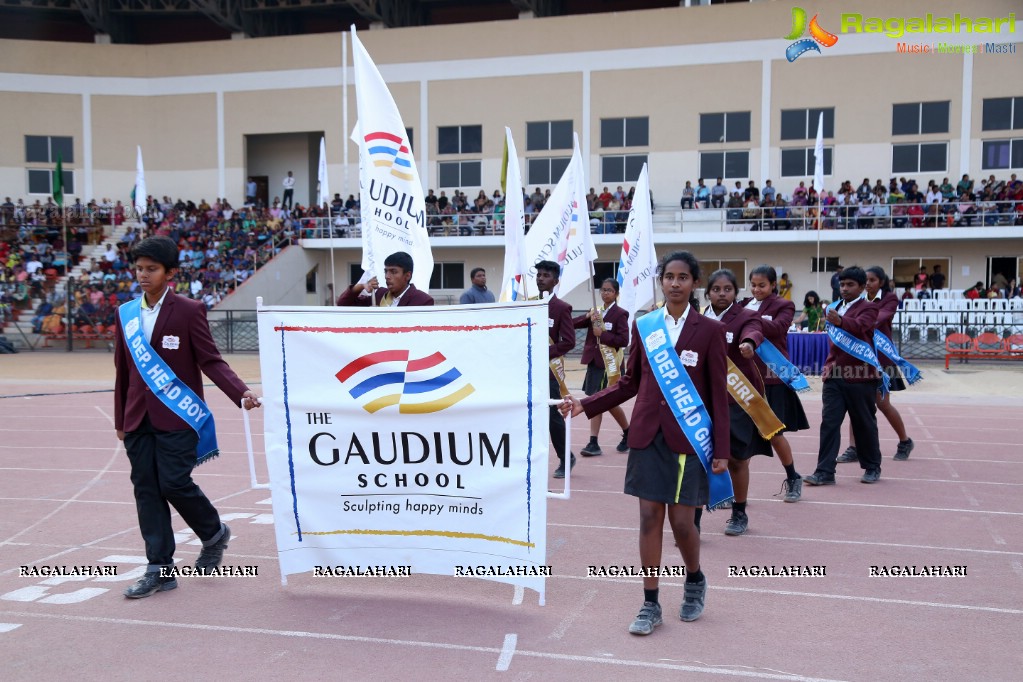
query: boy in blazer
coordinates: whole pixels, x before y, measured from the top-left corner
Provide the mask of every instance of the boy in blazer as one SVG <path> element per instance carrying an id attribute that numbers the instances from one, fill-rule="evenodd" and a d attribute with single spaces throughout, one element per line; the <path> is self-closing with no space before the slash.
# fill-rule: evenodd
<path id="1" fill-rule="evenodd" d="M 174 565 L 175 544 L 169 506 L 173 506 L 202 542 L 202 549 L 194 568 L 207 571 L 219 565 L 232 533 L 221 521 L 217 511 L 190 475 L 197 462 L 198 433 L 163 404 L 143 379 L 127 345 L 120 317 L 116 325 L 114 362 L 116 371 L 114 392 L 115 428 L 118 438 L 122 440 L 129 459 L 140 530 L 145 543 L 148 564 L 146 574 L 124 592 L 127 598 L 140 598 L 178 587 L 175 577 L 160 574 Z M 203 396 L 202 373 L 211 379 L 233 402 L 252 410 L 260 400 L 238 377 L 220 355 L 209 330 L 205 304 L 173 293 L 167 283 L 177 271 L 179 252 L 176 244 L 168 237 L 151 237 L 139 242 L 132 250 L 135 276 L 143 293 L 140 315 L 141 329 L 158 357 L 202 400 Z"/>
<path id="2" fill-rule="evenodd" d="M 349 286 L 337 299 L 337 306 L 371 306 L 373 297 L 376 299 L 376 305 L 383 307 L 434 306 L 434 299 L 427 293 L 419 290 L 411 282 L 413 271 L 413 259 L 407 252 L 395 252 L 385 258 L 385 288 L 380 288 L 376 277 L 371 278 L 366 284 L 358 283 Z"/>
<path id="3" fill-rule="evenodd" d="M 875 396 L 881 376 L 876 368 L 841 349 L 832 342 L 823 370 L 822 417 L 817 470 L 803 481 L 810 485 L 834 485 L 836 465 L 841 435 L 841 425 L 848 412 L 857 445 L 857 456 L 864 473 L 860 482 L 873 483 L 880 479 L 881 463 L 876 416 Z M 844 269 L 840 274 L 840 291 L 842 302 L 838 307 L 828 310 L 826 321 L 873 348 L 873 333 L 877 322 L 878 307 L 866 301 L 864 296 L 866 277 L 864 270 L 855 266 Z"/>
<path id="4" fill-rule="evenodd" d="M 556 262 L 544 260 L 536 264 L 536 284 L 541 298 L 546 300 L 548 305 L 549 351 L 549 361 L 564 356 L 575 347 L 576 342 L 570 305 L 558 298 L 554 292 L 559 282 L 561 268 Z M 556 407 L 551 406 L 549 412 L 549 425 L 551 441 L 560 462 L 553 475 L 554 478 L 565 478 L 565 424 L 564 419 Z M 562 398 L 559 384 L 552 369 L 549 373 L 549 398 L 557 400 Z M 570 453 L 570 468 L 575 466 L 575 455 Z"/>

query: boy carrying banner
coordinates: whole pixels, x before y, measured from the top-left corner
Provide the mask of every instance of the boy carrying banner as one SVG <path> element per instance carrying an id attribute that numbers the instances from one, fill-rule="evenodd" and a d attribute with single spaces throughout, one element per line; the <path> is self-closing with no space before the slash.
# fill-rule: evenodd
<path id="1" fill-rule="evenodd" d="M 177 271 L 179 255 L 176 243 L 165 236 L 144 239 L 132 249 L 135 276 L 144 296 L 119 306 L 115 344 L 115 428 L 129 459 L 140 530 L 145 543 L 148 564 L 145 575 L 123 592 L 127 598 L 140 598 L 178 587 L 175 577 L 161 575 L 161 569 L 173 568 L 175 545 L 169 505 L 175 509 L 203 543 L 195 568 L 202 573 L 218 567 L 232 533 L 191 476 L 194 467 L 218 454 L 213 416 L 203 400 L 202 373 L 211 379 L 236 405 L 243 401 L 246 410 L 259 406 L 259 398 L 235 374 L 220 355 L 208 327 L 205 304 L 173 293 L 167 285 Z"/>
<path id="2" fill-rule="evenodd" d="M 561 267 L 555 261 L 543 260 L 536 264 L 536 285 L 541 297 L 547 301 L 548 311 L 549 346 L 549 396 L 555 401 L 568 393 L 564 383 L 565 377 L 564 356 L 574 348 L 576 341 L 571 312 L 571 306 L 556 296 L 555 291 L 560 281 Z M 549 416 L 549 428 L 551 441 L 559 460 L 559 465 L 553 474 L 553 478 L 565 478 L 565 422 L 558 408 L 551 406 Z M 574 468 L 576 459 L 573 453 L 569 453 L 569 468 Z"/>
<path id="3" fill-rule="evenodd" d="M 366 284 L 355 283 L 342 292 L 337 301 L 337 306 L 368 306 L 375 304 L 381 307 L 434 306 L 434 300 L 430 295 L 416 288 L 411 282 L 414 266 L 412 255 L 400 251 L 388 255 L 384 261 L 385 287 L 379 288 L 377 277 L 372 277 Z"/>

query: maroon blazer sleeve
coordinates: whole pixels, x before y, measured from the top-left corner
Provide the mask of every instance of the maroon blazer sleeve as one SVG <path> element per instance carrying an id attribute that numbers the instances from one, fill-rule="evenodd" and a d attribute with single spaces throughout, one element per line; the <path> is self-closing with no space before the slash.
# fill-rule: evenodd
<path id="1" fill-rule="evenodd" d="M 738 344 L 748 340 L 754 345 L 754 348 L 759 347 L 763 341 L 764 336 L 762 331 L 763 319 L 754 314 L 750 314 L 743 318 L 738 340 Z"/>
<path id="2" fill-rule="evenodd" d="M 840 328 L 852 335 L 873 345 L 872 341 L 874 329 L 877 321 L 879 306 L 869 304 L 865 301 L 861 301 L 842 318 Z"/>
<path id="3" fill-rule="evenodd" d="M 200 369 L 231 401 L 234 405 L 238 407 L 244 393 L 249 390 L 245 383 L 241 380 L 219 353 L 209 328 L 205 305 L 201 304 L 192 312 L 189 327 L 194 358 Z"/>
<path id="4" fill-rule="evenodd" d="M 775 296 L 771 301 L 768 311 L 761 310 L 762 333 L 767 337 L 773 337 L 784 336 L 788 331 L 794 317 L 795 307 L 793 302 Z M 771 320 L 763 319 L 764 312 L 771 316 Z"/>
<path id="5" fill-rule="evenodd" d="M 129 382 L 129 372 L 133 371 L 133 361 L 128 355 L 128 350 L 124 338 L 119 315 L 115 314 L 115 344 L 114 357 L 115 373 L 114 396 L 114 417 L 115 431 L 125 431 L 125 406 L 127 401 Z"/>
<path id="6" fill-rule="evenodd" d="M 408 292 L 399 299 L 398 307 L 411 306 L 434 306 L 434 299 L 427 293 L 417 289 L 414 285 L 410 285 Z M 382 292 L 379 296 L 378 301 L 383 298 L 384 294 Z"/>
<path id="7" fill-rule="evenodd" d="M 572 318 L 573 327 L 576 329 L 580 329 L 589 327 L 590 323 L 589 312 L 582 315 Z"/>
<path id="8" fill-rule="evenodd" d="M 368 296 L 362 296 L 353 292 L 353 286 L 348 286 L 341 294 L 338 298 L 336 305 L 338 306 L 353 307 L 351 306 L 368 307 L 371 303 L 371 298 Z"/>
<path id="9" fill-rule="evenodd" d="M 619 306 L 615 305 L 604 322 L 610 322 L 612 326 L 610 330 L 607 330 L 599 337 L 600 343 L 615 349 L 621 348 L 628 344 L 629 338 L 628 334 L 629 322 L 629 313 Z"/>
<path id="10" fill-rule="evenodd" d="M 581 404 L 587 417 L 591 418 L 625 402 L 637 395 L 643 371 L 641 364 L 645 362 L 645 355 L 635 323 L 633 323 L 632 340 L 629 347 L 625 370 L 619 381 L 612 386 L 582 400 Z"/>
<path id="11" fill-rule="evenodd" d="M 890 329 L 894 316 L 898 309 L 899 305 L 899 297 L 891 292 L 886 292 L 882 298 L 878 305 L 878 309 L 876 326 L 880 328 L 887 326 Z"/>
<path id="12" fill-rule="evenodd" d="M 707 332 L 711 337 L 708 342 L 704 365 L 705 381 L 705 392 L 701 395 L 712 421 L 713 429 L 714 459 L 730 459 L 730 415 L 728 403 L 727 378 L 727 347 L 724 325 L 712 320 L 706 320 L 713 323 Z"/>
<path id="13" fill-rule="evenodd" d="M 576 341 L 571 312 L 571 306 L 558 298 L 548 302 L 549 315 L 554 321 L 554 326 L 552 330 L 557 336 L 552 339 L 555 343 L 549 346 L 549 359 L 564 356 L 575 347 Z"/>

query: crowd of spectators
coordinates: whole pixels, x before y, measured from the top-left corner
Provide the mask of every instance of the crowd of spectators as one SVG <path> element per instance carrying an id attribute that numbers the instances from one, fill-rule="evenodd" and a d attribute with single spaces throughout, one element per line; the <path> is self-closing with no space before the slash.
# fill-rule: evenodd
<path id="1" fill-rule="evenodd" d="M 813 182 L 800 181 L 787 198 L 777 190 L 768 179 L 762 189 L 751 179 L 745 187 L 738 180 L 730 191 L 719 177 L 711 188 L 700 177 L 695 188 L 689 180 L 682 189 L 681 206 L 683 210 L 697 208 L 718 208 L 725 209 L 727 222 L 752 230 L 827 229 L 857 229 L 882 228 L 1023 225 L 1023 182 L 1013 173 L 1008 181 L 999 180 L 992 174 L 978 186 L 967 174 L 954 186 L 946 176 L 940 183 L 932 179 L 923 191 L 914 179 L 891 178 L 886 185 L 880 178 L 873 185 L 867 177 L 857 188 L 848 180 L 842 183 L 837 191 L 829 191 L 819 194 Z"/>

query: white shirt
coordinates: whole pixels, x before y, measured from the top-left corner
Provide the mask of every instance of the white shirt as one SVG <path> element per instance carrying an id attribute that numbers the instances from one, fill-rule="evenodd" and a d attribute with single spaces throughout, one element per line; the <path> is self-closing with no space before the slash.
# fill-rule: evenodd
<path id="1" fill-rule="evenodd" d="M 715 314 L 712 307 L 708 307 L 704 314 L 711 319 L 720 321 L 723 317 L 734 304 L 734 301 L 732 305 L 731 303 L 720 315 Z"/>
<path id="2" fill-rule="evenodd" d="M 283 180 L 283 187 L 286 189 L 293 189 L 295 185 L 295 178 L 292 176 L 286 176 Z"/>
<path id="3" fill-rule="evenodd" d="M 672 348 L 676 345 L 680 337 L 684 325 L 692 306 L 688 305 L 685 311 L 677 322 L 668 312 L 667 305 L 662 308 L 666 326 L 668 330 Z"/>
<path id="4" fill-rule="evenodd" d="M 855 304 L 860 301 L 865 299 L 866 295 L 865 292 L 857 298 L 850 302 L 843 301 L 836 309 L 837 313 L 841 316 L 844 316 L 847 311 Z"/>
<path id="5" fill-rule="evenodd" d="M 141 324 L 146 340 L 151 343 L 152 341 L 152 336 L 158 316 L 168 292 L 170 291 L 169 285 L 164 291 L 160 299 L 154 307 L 149 308 L 144 294 L 141 303 Z"/>
<path id="6" fill-rule="evenodd" d="M 753 298 L 750 302 L 745 305 L 746 309 L 754 311 L 759 311 L 762 301 L 757 299 Z"/>
<path id="7" fill-rule="evenodd" d="M 405 290 L 400 294 L 396 297 L 393 297 L 391 302 L 390 307 L 397 307 L 401 298 L 403 297 L 405 293 L 409 290 L 410 286 L 407 286 Z"/>

